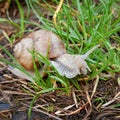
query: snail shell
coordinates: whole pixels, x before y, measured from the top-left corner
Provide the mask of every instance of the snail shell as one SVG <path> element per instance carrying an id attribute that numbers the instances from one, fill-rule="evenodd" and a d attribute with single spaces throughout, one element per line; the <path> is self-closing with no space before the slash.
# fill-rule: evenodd
<path id="1" fill-rule="evenodd" d="M 20 41 L 20 42 L 15 45 L 14 51 L 14 55 L 17 60 L 25 69 L 29 70 L 33 70 L 33 64 L 32 53 L 31 55 L 30 51 L 34 50 L 41 54 L 42 55 L 46 57 L 48 56 L 49 59 L 54 59 L 62 55 L 63 54 L 67 53 L 66 52 L 65 46 L 62 41 L 57 35 L 50 31 L 44 30 L 39 30 L 37 31 L 36 31 L 30 34 L 25 38 Z M 37 60 L 36 61 L 37 63 Z"/>

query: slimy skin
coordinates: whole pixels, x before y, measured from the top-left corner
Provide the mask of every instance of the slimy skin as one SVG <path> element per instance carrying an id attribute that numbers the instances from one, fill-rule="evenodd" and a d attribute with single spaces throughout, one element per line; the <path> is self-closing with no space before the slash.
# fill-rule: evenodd
<path id="1" fill-rule="evenodd" d="M 90 72 L 91 71 L 85 60 L 89 57 L 88 56 L 100 45 L 97 45 L 91 49 L 86 53 L 82 55 L 76 55 L 64 54 L 59 57 L 53 61 L 51 61 L 52 65 L 55 67 L 59 74 L 68 78 L 73 78 L 79 74 L 83 74 L 86 75 L 87 73 L 87 68 Z"/>

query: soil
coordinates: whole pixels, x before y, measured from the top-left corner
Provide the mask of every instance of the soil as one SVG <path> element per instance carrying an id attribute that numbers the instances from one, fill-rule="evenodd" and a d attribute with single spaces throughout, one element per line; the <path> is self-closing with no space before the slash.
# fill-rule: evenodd
<path id="1" fill-rule="evenodd" d="M 101 80 L 97 81 L 98 79 L 96 78 L 87 82 L 83 81 L 78 82 L 80 83 L 81 89 L 79 90 L 74 89 L 70 94 L 65 94 L 60 91 L 56 91 L 40 95 L 33 105 L 31 116 L 29 120 L 120 120 L 120 87 L 118 84 L 118 78 L 120 78 L 120 73 L 115 73 L 117 74 L 112 75 L 105 73 L 101 73 L 100 76 L 105 76 L 107 80 Z M 0 63 L 0 120 L 28 120 L 28 113 L 29 107 L 34 95 L 36 94 L 32 87 L 30 82 L 24 79 L 19 78 L 11 73 L 11 72 L 7 70 L 7 65 L 1 62 Z M 2 32 L 3 30 L 10 36 L 14 35 L 17 31 L 14 27 L 6 23 L 0 23 L 0 45 L 4 46 L 11 54 L 13 48 L 10 44 L 5 38 Z M 19 18 L 18 9 L 14 6 L 15 2 L 12 7 L 14 8 L 14 14 L 11 13 L 13 13 L 11 8 L 9 7 L 10 16 L 13 20 Z M 4 18 L 8 18 L 5 12 L 8 8 L 4 7 L 5 9 L 3 10 L 0 9 L 0 17 Z M 7 60 L 11 60 L 1 48 L 0 51 L 0 57 L 3 57 L 7 59 Z M 73 94 L 71 93 L 73 93 L 77 96 L 78 100 L 78 106 L 73 104 L 75 103 L 73 98 Z M 32 17 L 29 19 L 32 20 L 38 23 L 39 23 L 32 13 L 31 14 Z M 32 29 L 35 27 L 27 25 L 25 29 Z M 71 108 L 67 110 L 63 110 L 63 108 L 68 107 L 70 107 L 70 105 L 73 105 Z M 46 18 L 47 11 L 43 10 L 43 12 Z M 56 111 L 61 111 L 61 113 L 56 115 Z M 2 7 L 6 4 L 4 3 L 0 3 Z M 47 18 L 51 19 L 51 16 L 47 15 Z M 94 92 L 93 87 L 97 86 Z M 108 105 L 104 104 L 111 101 Z M 15 42 L 19 40 L 18 38 Z M 94 93 L 93 96 L 92 95 L 92 93 Z M 91 100 L 90 96 L 92 96 Z M 23 6 L 25 7 L 24 3 Z M 101 105 L 103 104 L 106 106 Z"/>

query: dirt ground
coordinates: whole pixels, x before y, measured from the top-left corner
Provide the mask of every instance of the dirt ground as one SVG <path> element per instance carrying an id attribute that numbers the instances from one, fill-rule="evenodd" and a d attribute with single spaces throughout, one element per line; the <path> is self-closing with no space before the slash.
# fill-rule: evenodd
<path id="1" fill-rule="evenodd" d="M 98 78 L 96 78 L 86 83 L 85 81 L 80 81 L 79 83 L 81 87 L 81 90 L 73 90 L 72 94 L 67 95 L 65 94 L 61 94 L 60 91 L 51 92 L 51 93 L 42 94 L 34 103 L 30 120 L 83 120 L 120 120 L 120 88 L 118 84 L 118 78 L 120 78 L 120 73 L 117 73 L 113 75 L 110 75 L 106 73 L 102 73 L 101 76 L 105 76 L 107 80 L 98 80 Z M 1 62 L 0 63 L 0 120 L 28 120 L 28 110 L 31 102 L 33 98 L 33 95 L 35 95 L 35 91 L 31 88 L 30 84 L 32 84 L 26 80 L 17 77 L 7 70 L 7 65 Z M 16 31 L 13 26 L 10 25 L 5 23 L 0 23 L 0 45 L 4 46 L 8 51 L 12 53 L 12 49 L 13 49 L 3 35 L 2 31 L 4 30 L 8 35 L 9 36 L 13 35 Z M 15 19 L 15 18 L 20 17 L 19 16 L 16 9 L 14 5 L 13 6 L 14 10 L 15 8 L 14 16 L 12 13 L 10 8 L 10 13 L 11 17 Z M 8 60 L 11 60 L 10 59 L 2 49 L 0 49 L 0 57 L 4 57 Z M 79 99 L 78 103 L 79 102 L 78 106 L 73 104 L 75 103 L 74 101 L 73 94 L 74 92 Z M 6 18 L 5 11 L 7 9 L 0 11 L 0 15 L 2 18 Z M 35 27 L 33 26 L 29 26 L 29 25 L 25 27 L 27 28 L 25 29 Z M 35 17 L 31 17 L 34 21 L 38 22 Z M 56 111 L 60 111 L 60 115 L 56 115 Z M 69 109 L 65 110 L 62 108 L 66 108 L 64 107 L 70 107 Z M 92 96 L 92 99 L 89 98 Z M 109 104 L 104 104 L 104 103 L 108 103 Z M 69 106 L 72 105 L 74 106 Z"/>
<path id="2" fill-rule="evenodd" d="M 57 116 L 55 115 L 55 111 L 45 112 L 45 114 L 42 105 L 44 105 L 51 106 L 51 110 L 52 109 L 52 105 L 54 105 L 56 110 L 60 110 L 66 106 L 68 106 L 74 104 L 73 98 L 72 95 L 59 95 L 58 96 L 59 92 L 53 92 L 44 94 L 39 97 L 35 103 L 33 109 L 30 120 L 55 120 L 59 119 L 68 120 L 80 120 L 84 119 L 95 120 L 119 120 L 120 118 L 120 111 L 119 106 L 117 107 L 118 106 L 115 107 L 116 104 L 119 104 L 120 100 L 116 98 L 116 100 L 110 104 L 109 104 L 101 109 L 101 103 L 102 103 L 113 100 L 115 96 L 119 93 L 120 89 L 118 86 L 116 79 L 117 79 L 117 75 L 114 79 L 112 78 L 108 78 L 110 79 L 106 81 L 100 80 L 97 87 L 96 91 L 92 100 L 92 107 L 88 104 L 86 99 L 86 95 L 83 95 L 83 92 L 79 91 L 80 92 L 76 91 L 76 94 L 80 94 L 81 98 L 80 102 L 81 104 L 77 109 L 75 106 L 69 111 L 70 115 Z M 29 89 L 32 93 L 32 89 L 28 87 L 29 83 L 25 80 L 20 79 L 16 78 L 4 68 L 0 72 L 0 120 L 28 120 L 28 110 L 31 100 L 32 102 L 32 97 L 30 93 L 28 93 L 24 92 L 24 89 Z M 85 91 L 87 87 L 89 94 L 91 94 L 94 83 L 94 81 L 90 81 L 86 84 L 82 82 L 80 83 L 82 87 L 80 90 Z M 94 100 L 97 98 L 101 99 L 97 101 Z M 65 110 L 63 113 L 66 114 Z"/>

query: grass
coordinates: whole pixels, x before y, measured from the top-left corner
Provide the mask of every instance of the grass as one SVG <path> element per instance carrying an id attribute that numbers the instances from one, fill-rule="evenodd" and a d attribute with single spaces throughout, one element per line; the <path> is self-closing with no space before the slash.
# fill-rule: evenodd
<path id="1" fill-rule="evenodd" d="M 14 26 L 18 29 L 18 33 L 14 39 L 20 37 L 25 32 L 30 32 L 24 28 L 27 25 L 36 27 L 40 29 L 45 29 L 50 30 L 54 32 L 59 35 L 66 45 L 67 52 L 71 54 L 82 54 L 86 53 L 89 49 L 98 44 L 100 44 L 100 48 L 94 51 L 87 60 L 87 62 L 92 71 L 91 73 L 88 73 L 87 80 L 90 80 L 94 78 L 102 72 L 106 72 L 107 74 L 111 74 L 120 73 L 120 37 L 118 33 L 120 29 L 120 14 L 119 10 L 120 8 L 118 4 L 117 5 L 118 0 L 100 0 L 100 3 L 97 5 L 90 0 L 84 0 L 83 2 L 79 2 L 79 0 L 71 0 L 71 3 L 67 0 L 63 3 L 61 8 L 57 15 L 56 26 L 52 20 L 46 18 L 42 12 L 40 11 L 40 7 L 42 7 L 50 12 L 50 16 L 55 14 L 56 7 L 59 3 L 59 0 L 54 0 L 54 2 L 48 2 L 44 0 L 41 2 L 33 0 L 25 0 L 27 7 L 29 13 L 25 15 L 24 11 L 19 1 L 20 0 L 16 0 L 17 5 L 20 13 L 20 19 L 12 21 L 4 18 L 0 18 L 0 22 L 6 22 Z M 70 79 L 60 76 L 58 72 L 53 68 L 51 70 L 49 69 L 50 65 L 49 60 L 38 54 L 31 53 L 33 57 L 37 57 L 40 62 L 45 64 L 48 66 L 48 70 L 44 69 L 42 70 L 48 74 L 48 77 L 44 80 L 34 64 L 36 77 L 34 79 L 36 84 L 35 89 L 38 89 L 36 95 L 31 104 L 32 107 L 34 101 L 37 97 L 39 95 L 43 93 L 52 91 L 56 90 L 60 90 L 69 94 L 73 85 L 76 89 L 80 89 L 79 82 L 79 78 L 81 78 L 84 76 L 77 76 L 76 78 Z M 30 15 L 30 11 L 32 11 L 39 22 L 37 23 L 33 21 L 29 20 Z M 8 41 L 12 39 L 7 37 Z M 6 62 L 9 64 L 6 59 L 4 62 Z M 4 49 L 5 53 L 8 51 Z M 104 79 L 102 76 L 100 79 Z M 54 86 L 56 83 L 57 87 Z M 9 54 L 10 58 L 12 56 Z M 18 69 L 19 65 L 17 64 Z M 11 43 L 14 41 L 10 42 Z M 24 69 L 19 69 L 22 70 Z"/>
<path id="2" fill-rule="evenodd" d="M 88 73 L 88 78 L 89 80 L 95 77 L 101 73 L 102 71 L 113 74 L 117 72 L 120 72 L 120 58 L 119 53 L 120 55 L 120 50 L 118 47 L 114 47 L 112 44 L 114 43 L 119 44 L 120 42 L 120 38 L 118 34 L 116 33 L 118 32 L 120 28 L 119 19 L 119 11 L 118 11 L 113 7 L 120 7 L 118 6 L 117 5 L 117 1 L 111 0 L 108 1 L 100 0 L 100 3 L 97 5 L 90 0 L 86 0 L 82 3 L 79 2 L 79 0 L 72 0 L 70 4 L 67 0 L 66 2 L 62 4 L 62 8 L 60 10 L 57 15 L 56 25 L 54 25 L 53 21 L 45 18 L 43 14 L 41 12 L 39 8 L 39 7 L 43 7 L 48 10 L 50 11 L 51 15 L 55 15 L 54 14 L 56 8 L 53 4 L 46 1 L 45 0 L 41 3 L 37 1 L 27 0 L 29 1 L 26 0 L 26 4 L 29 12 L 32 11 L 36 17 L 42 24 L 39 24 L 32 21 L 32 23 L 29 19 L 28 20 L 30 12 L 26 17 L 24 11 L 19 1 L 15 0 L 18 7 L 18 9 L 20 13 L 20 20 L 18 20 L 20 25 L 19 28 L 17 37 L 21 37 L 26 30 L 25 29 L 25 25 L 29 24 L 39 28 L 51 30 L 52 31 L 59 35 L 66 45 L 66 48 L 69 54 L 83 54 L 91 48 L 97 44 L 100 44 L 100 48 L 96 50 L 92 53 L 90 57 L 87 61 L 89 65 L 92 70 L 92 73 Z M 57 82 L 59 81 L 63 86 L 61 87 L 67 87 L 66 92 L 70 84 L 69 80 L 64 77 L 61 77 L 54 69 L 53 71 L 49 70 L 45 71 L 48 75 L 48 80 L 42 80 L 42 79 L 35 66 L 36 79 L 36 83 L 40 86 L 42 86 L 42 89 L 45 88 L 53 87 L 50 82 L 51 80 L 52 79 Z M 40 64 L 44 62 L 47 66 L 50 66 L 49 61 L 39 55 L 37 55 L 37 57 L 41 63 Z M 17 29 L 18 27 L 16 21 L 12 21 L 12 22 L 6 19 L 0 18 L 0 22 L 6 22 L 11 24 L 12 25 L 16 26 Z M 78 88 L 79 88 L 79 84 L 76 82 L 77 83 L 71 82 Z M 60 1 L 54 0 L 54 4 L 58 5 Z M 11 39 L 5 34 L 6 37 L 12 45 Z M 117 13 L 117 17 L 115 16 L 115 12 Z M 46 81 L 50 81 L 48 83 L 44 82 Z M 80 76 L 76 78 L 79 79 Z"/>

